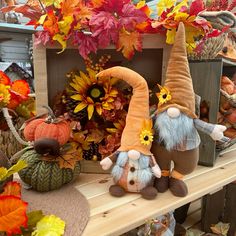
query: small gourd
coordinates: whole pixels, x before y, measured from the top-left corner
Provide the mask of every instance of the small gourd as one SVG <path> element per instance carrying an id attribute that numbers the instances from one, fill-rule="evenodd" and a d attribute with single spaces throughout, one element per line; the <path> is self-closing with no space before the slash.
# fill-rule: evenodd
<path id="1" fill-rule="evenodd" d="M 46 107 L 48 111 L 48 115 L 45 119 L 45 117 L 42 117 L 31 120 L 29 120 L 26 124 L 24 130 L 24 136 L 27 141 L 35 141 L 42 138 L 47 138 L 54 139 L 58 141 L 60 145 L 63 145 L 69 140 L 71 132 L 71 129 L 69 124 L 65 119 L 61 118 L 56 118 L 54 114 L 50 108 L 45 106 L 45 109 Z"/>

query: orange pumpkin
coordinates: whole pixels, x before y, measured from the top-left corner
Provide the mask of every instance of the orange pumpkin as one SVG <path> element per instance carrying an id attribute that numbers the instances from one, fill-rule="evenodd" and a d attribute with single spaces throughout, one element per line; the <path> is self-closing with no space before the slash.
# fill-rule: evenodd
<path id="1" fill-rule="evenodd" d="M 37 118 L 33 120 L 26 122 L 26 125 L 24 129 L 24 136 L 27 141 L 34 141 L 39 139 L 44 138 L 54 139 L 58 141 L 60 145 L 63 145 L 69 140 L 70 136 L 71 130 L 70 126 L 68 122 L 62 118 L 56 118 L 51 109 L 47 108 L 49 112 L 48 111 L 48 116 L 45 118 Z"/>

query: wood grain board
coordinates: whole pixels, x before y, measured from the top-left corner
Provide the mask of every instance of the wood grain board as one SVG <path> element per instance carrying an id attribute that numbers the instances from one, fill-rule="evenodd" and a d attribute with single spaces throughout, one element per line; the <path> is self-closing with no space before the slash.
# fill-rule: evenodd
<path id="1" fill-rule="evenodd" d="M 143 224 L 149 219 L 164 214 L 185 204 L 196 200 L 209 193 L 214 192 L 214 190 L 224 186 L 233 181 L 236 180 L 236 152 L 234 151 L 223 156 L 218 159 L 214 167 L 208 167 L 198 166 L 196 170 L 192 174 L 187 176 L 185 179 L 189 189 L 189 193 L 187 197 L 183 198 L 174 197 L 169 191 L 163 194 L 159 194 L 155 200 L 149 201 L 142 199 L 139 194 L 127 194 L 121 198 L 111 197 L 108 191 L 109 187 L 112 183 L 111 177 L 107 174 L 82 174 L 78 181 L 77 189 L 85 195 L 89 202 L 91 210 L 90 220 L 84 233 L 85 236 L 104 236 L 109 235 L 114 236 L 119 235 Z"/>

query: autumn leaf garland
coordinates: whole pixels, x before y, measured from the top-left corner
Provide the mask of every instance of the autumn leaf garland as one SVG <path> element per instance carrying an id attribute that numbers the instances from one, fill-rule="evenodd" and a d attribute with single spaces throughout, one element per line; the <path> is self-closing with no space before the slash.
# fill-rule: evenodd
<path id="1" fill-rule="evenodd" d="M 35 35 L 35 44 L 45 44 L 56 42 L 61 45 L 61 51 L 57 53 L 63 52 L 68 47 L 68 42 L 78 48 L 80 54 L 83 58 L 87 58 L 90 53 L 96 53 L 98 49 L 105 48 L 109 45 L 113 44 L 127 59 L 131 59 L 136 51 L 142 51 L 142 34 L 147 33 L 160 33 L 166 35 L 166 43 L 173 44 L 175 35 L 179 22 L 184 22 L 186 30 L 186 38 L 187 48 L 189 52 L 195 50 L 197 44 L 196 41 L 211 37 L 217 37 L 218 35 L 207 20 L 198 17 L 199 13 L 207 8 L 202 0 L 195 0 L 190 2 L 189 0 L 180 1 L 174 0 L 161 0 L 156 4 L 158 15 L 155 19 L 150 18 L 151 10 L 144 1 L 140 1 L 136 5 L 130 0 L 90 0 L 86 1 L 78 0 L 41 0 L 41 5 L 38 1 L 30 0 L 25 4 L 17 6 L 10 6 L 2 9 L 2 12 L 13 11 L 19 12 L 31 19 L 28 24 L 42 27 L 44 31 L 38 31 Z M 232 9 L 228 5 L 228 9 Z"/>

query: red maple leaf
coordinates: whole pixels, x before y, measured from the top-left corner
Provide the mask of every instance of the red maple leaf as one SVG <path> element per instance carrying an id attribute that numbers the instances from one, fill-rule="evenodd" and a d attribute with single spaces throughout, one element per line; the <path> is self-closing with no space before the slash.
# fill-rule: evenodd
<path id="1" fill-rule="evenodd" d="M 89 23 L 91 27 L 93 34 L 92 36 L 94 37 L 98 37 L 99 45 L 99 46 L 103 48 L 107 47 L 110 43 L 110 41 L 116 42 L 118 38 L 119 24 L 119 23 L 116 17 L 109 12 L 102 11 L 92 17 Z"/>
<path id="2" fill-rule="evenodd" d="M 190 11 L 189 14 L 192 15 L 193 15 L 197 16 L 197 14 L 205 9 L 205 6 L 203 0 L 197 0 L 193 1 L 190 7 Z"/>
<path id="3" fill-rule="evenodd" d="M 92 35 L 87 35 L 83 33 L 76 32 L 73 36 L 73 42 L 72 40 L 73 45 L 78 46 L 78 48 L 79 52 L 84 59 L 86 59 L 91 52 L 96 52 L 98 47 L 97 40 L 96 38 L 92 37 L 90 36 Z"/>
<path id="4" fill-rule="evenodd" d="M 122 14 L 121 12 L 119 21 L 120 27 L 125 27 L 126 30 L 130 30 L 134 29 L 136 24 L 146 21 L 148 17 L 146 15 L 142 10 L 138 9 L 136 9 L 134 5 L 129 3 L 130 4 L 125 4 L 122 9 Z"/>

